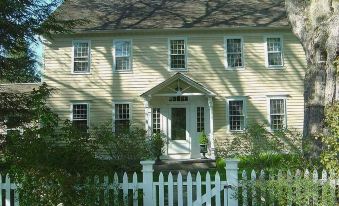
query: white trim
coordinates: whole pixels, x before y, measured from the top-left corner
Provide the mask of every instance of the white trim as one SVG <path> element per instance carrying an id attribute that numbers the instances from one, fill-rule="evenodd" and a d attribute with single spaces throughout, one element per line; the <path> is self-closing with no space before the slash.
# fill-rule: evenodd
<path id="1" fill-rule="evenodd" d="M 179 37 L 174 37 L 168 38 L 168 43 L 167 41 L 168 47 L 168 71 L 175 72 L 184 72 L 188 71 L 188 39 L 187 37 L 183 37 L 177 36 Z M 173 40 L 184 40 L 185 50 L 185 68 L 178 68 L 172 69 L 171 66 L 171 49 L 170 51 L 171 46 L 170 41 Z"/>
<path id="2" fill-rule="evenodd" d="M 112 102 L 112 132 L 115 132 L 115 105 L 118 104 L 128 104 L 129 106 L 129 120 L 131 125 L 132 119 L 132 101 L 124 100 L 115 100 L 113 101 Z"/>
<path id="3" fill-rule="evenodd" d="M 246 129 L 247 125 L 247 101 L 248 97 L 244 96 L 232 96 L 230 97 L 226 97 L 226 120 L 227 132 L 230 133 L 242 132 Z M 230 129 L 229 114 L 229 102 L 231 101 L 243 101 L 243 105 L 244 121 L 244 126 L 243 130 L 232 130 Z"/>
<path id="4" fill-rule="evenodd" d="M 274 34 L 270 35 L 265 35 L 264 38 L 264 48 L 265 60 L 265 64 L 266 68 L 274 70 L 275 69 L 280 70 L 284 68 L 284 43 L 283 36 L 281 35 Z M 281 50 L 281 65 L 269 65 L 268 62 L 268 56 L 267 39 L 269 38 L 280 38 Z"/>
<path id="5" fill-rule="evenodd" d="M 288 95 L 283 94 L 281 95 L 266 95 L 267 103 L 267 114 L 268 130 L 270 131 L 274 131 L 271 127 L 271 120 L 270 105 L 270 100 L 273 99 L 283 99 L 284 101 L 284 113 L 285 111 L 284 118 L 284 128 L 287 128 L 287 99 Z"/>
<path id="6" fill-rule="evenodd" d="M 114 40 L 113 41 L 112 51 L 113 63 L 113 68 L 112 68 L 114 73 L 132 73 L 133 71 L 133 40 L 131 39 L 116 39 Z M 116 70 L 116 65 L 115 48 L 115 43 L 119 41 L 128 41 L 130 43 L 130 47 L 129 62 L 129 69 L 127 70 Z"/>
<path id="7" fill-rule="evenodd" d="M 71 56 L 72 60 L 71 65 L 72 63 L 71 68 L 71 74 L 80 75 L 87 74 L 91 74 L 91 58 L 92 60 L 91 51 L 91 40 L 72 40 L 72 52 Z M 77 43 L 88 43 L 88 54 L 89 58 L 88 63 L 88 71 L 84 72 L 74 72 L 74 44 Z"/>
<path id="8" fill-rule="evenodd" d="M 86 101 L 78 101 L 74 100 L 76 101 L 72 101 L 70 105 L 70 121 L 73 122 L 73 105 L 77 105 L 86 104 L 87 106 L 87 126 L 89 129 L 90 123 L 90 103 Z"/>
<path id="9" fill-rule="evenodd" d="M 226 70 L 244 70 L 245 68 L 244 47 L 244 38 L 241 36 L 225 36 L 224 39 L 224 65 Z M 242 65 L 241 67 L 231 67 L 228 65 L 227 54 L 227 40 L 230 39 L 240 39 L 241 41 L 241 53 L 242 59 L 241 57 Z"/>

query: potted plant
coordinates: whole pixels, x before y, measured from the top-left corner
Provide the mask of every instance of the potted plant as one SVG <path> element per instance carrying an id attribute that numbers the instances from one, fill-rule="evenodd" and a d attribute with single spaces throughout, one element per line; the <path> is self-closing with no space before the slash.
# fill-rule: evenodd
<path id="1" fill-rule="evenodd" d="M 200 153 L 204 154 L 203 155 L 203 159 L 207 159 L 205 155 L 207 152 L 208 139 L 204 131 L 203 130 L 200 134 L 199 139 L 200 149 Z"/>

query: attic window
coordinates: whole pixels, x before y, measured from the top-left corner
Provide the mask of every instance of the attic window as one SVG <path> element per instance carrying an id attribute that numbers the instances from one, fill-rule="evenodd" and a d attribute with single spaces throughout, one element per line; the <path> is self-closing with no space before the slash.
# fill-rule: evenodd
<path id="1" fill-rule="evenodd" d="M 169 97 L 169 101 L 172 102 L 187 102 L 188 101 L 188 97 L 186 96 L 172 96 L 174 97 Z"/>

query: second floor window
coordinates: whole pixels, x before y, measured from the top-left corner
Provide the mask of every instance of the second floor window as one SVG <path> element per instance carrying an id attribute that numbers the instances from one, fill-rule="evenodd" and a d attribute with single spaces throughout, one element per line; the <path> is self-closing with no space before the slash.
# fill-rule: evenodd
<path id="1" fill-rule="evenodd" d="M 267 56 L 267 65 L 268 67 L 283 66 L 282 49 L 282 43 L 281 38 L 277 37 L 271 38 L 272 37 L 268 37 L 267 39 L 266 37 Z"/>
<path id="2" fill-rule="evenodd" d="M 72 119 L 73 125 L 79 129 L 79 130 L 83 131 L 87 131 L 88 123 L 88 104 L 84 103 L 81 103 L 77 104 L 73 104 L 72 107 Z"/>
<path id="3" fill-rule="evenodd" d="M 226 68 L 232 68 L 230 69 L 240 68 L 244 66 L 243 63 L 243 52 L 242 39 L 240 38 L 225 38 L 225 42 L 226 62 Z"/>
<path id="4" fill-rule="evenodd" d="M 129 40 L 115 40 L 114 43 L 114 70 L 117 71 L 129 71 L 132 69 L 131 60 L 131 41 Z"/>
<path id="5" fill-rule="evenodd" d="M 172 70 L 186 70 L 186 44 L 184 39 L 173 39 L 169 40 L 169 46 L 170 46 L 169 50 L 170 60 L 169 58 L 170 68 Z"/>
<path id="6" fill-rule="evenodd" d="M 73 72 L 76 73 L 89 73 L 90 71 L 90 42 L 88 41 L 74 41 L 73 44 Z"/>

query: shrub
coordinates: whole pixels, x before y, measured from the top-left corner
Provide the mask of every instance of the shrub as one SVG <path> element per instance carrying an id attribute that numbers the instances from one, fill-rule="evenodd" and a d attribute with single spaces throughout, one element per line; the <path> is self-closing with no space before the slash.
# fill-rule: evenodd
<path id="1" fill-rule="evenodd" d="M 208 144 L 208 139 L 204 131 L 203 130 L 200 134 L 199 139 L 199 144 Z"/>
<path id="2" fill-rule="evenodd" d="M 151 149 L 153 156 L 157 158 L 157 162 L 158 161 L 160 160 L 160 156 L 163 154 L 164 150 L 165 142 L 163 137 L 161 133 L 156 133 L 152 135 L 151 142 Z"/>

